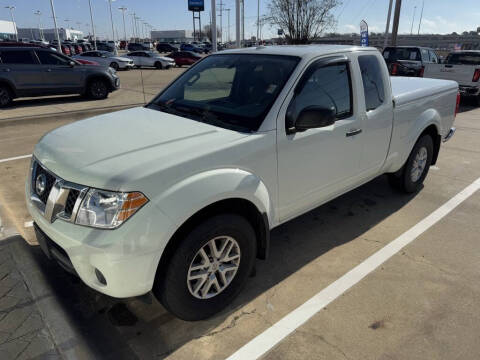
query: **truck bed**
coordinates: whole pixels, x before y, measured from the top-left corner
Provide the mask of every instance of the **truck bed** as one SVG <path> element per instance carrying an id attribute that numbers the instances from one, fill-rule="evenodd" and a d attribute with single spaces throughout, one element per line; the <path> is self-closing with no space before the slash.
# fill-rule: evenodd
<path id="1" fill-rule="evenodd" d="M 456 81 L 432 79 L 407 77 L 391 77 L 392 95 L 397 107 L 425 97 L 434 96 L 454 89 L 458 89 L 458 85 Z"/>

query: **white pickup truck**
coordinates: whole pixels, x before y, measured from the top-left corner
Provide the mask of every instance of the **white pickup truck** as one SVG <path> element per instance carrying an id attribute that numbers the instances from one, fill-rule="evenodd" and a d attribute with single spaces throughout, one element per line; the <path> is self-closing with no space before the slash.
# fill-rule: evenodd
<path id="1" fill-rule="evenodd" d="M 429 78 L 452 80 L 456 81 L 459 85 L 460 95 L 467 97 L 474 97 L 480 106 L 480 51 L 471 50 L 469 51 L 458 51 L 450 53 L 443 64 L 425 64 L 424 77 Z"/>
<path id="2" fill-rule="evenodd" d="M 271 229 L 369 181 L 387 172 L 393 185 L 406 192 L 419 191 L 431 165 L 436 162 L 441 143 L 452 136 L 458 93 L 457 82 L 416 78 L 390 78 L 382 55 L 376 49 L 345 46 L 275 46 L 226 51 L 206 57 L 183 73 L 146 106 L 99 116 L 61 127 L 45 135 L 36 146 L 26 187 L 27 207 L 34 221 L 38 240 L 45 253 L 67 270 L 77 274 L 87 285 L 110 296 L 121 298 L 141 295 L 151 291 L 170 312 L 185 320 L 205 319 L 223 309 L 239 292 L 254 270 L 255 259 L 267 257 Z"/>

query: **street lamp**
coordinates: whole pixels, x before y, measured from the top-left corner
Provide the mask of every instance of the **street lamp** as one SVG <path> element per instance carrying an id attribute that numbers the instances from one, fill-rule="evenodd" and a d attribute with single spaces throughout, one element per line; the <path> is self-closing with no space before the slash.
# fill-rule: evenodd
<path id="1" fill-rule="evenodd" d="M 136 15 L 135 12 L 129 14 L 132 18 L 132 30 L 133 34 L 134 42 L 136 42 L 136 32 L 135 19 Z"/>
<path id="2" fill-rule="evenodd" d="M 108 0 L 109 4 L 110 16 L 111 20 L 112 32 L 112 36 L 113 36 L 112 40 L 115 41 L 114 22 L 113 24 L 112 4 L 112 2 L 117 1 L 115 0 Z"/>
<path id="3" fill-rule="evenodd" d="M 45 40 L 44 37 L 42 29 L 41 21 L 41 17 L 42 13 L 38 10 L 36 11 L 34 11 L 34 15 L 37 15 L 38 17 L 38 29 L 40 38 L 44 41 Z"/>
<path id="4" fill-rule="evenodd" d="M 92 9 L 91 0 L 88 0 L 89 2 L 90 15 L 91 19 L 91 24 L 93 37 L 94 45 L 94 49 L 97 50 L 96 38 L 95 31 L 94 23 L 93 18 L 93 14 Z"/>
<path id="5" fill-rule="evenodd" d="M 13 11 L 15 8 L 15 6 L 5 6 L 5 8 L 10 10 L 11 17 L 15 32 L 16 40 L 18 43 L 18 33 L 17 28 L 14 17 L 13 12 Z"/>
<path id="6" fill-rule="evenodd" d="M 54 7 L 53 0 L 50 0 L 52 14 L 54 22 L 56 38 L 57 40 L 57 49 L 60 54 L 61 52 L 61 44 L 58 29 L 56 19 L 55 11 Z"/>
<path id="7" fill-rule="evenodd" d="M 124 40 L 127 41 L 126 29 L 125 20 L 125 11 L 129 10 L 125 7 L 123 6 L 118 8 L 121 12 L 122 11 L 123 20 L 124 36 Z"/>

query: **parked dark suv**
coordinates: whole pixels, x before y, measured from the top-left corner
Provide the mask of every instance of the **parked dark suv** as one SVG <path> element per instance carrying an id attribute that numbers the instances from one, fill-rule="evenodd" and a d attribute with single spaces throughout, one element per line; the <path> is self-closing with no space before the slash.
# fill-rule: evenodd
<path id="1" fill-rule="evenodd" d="M 81 94 L 92 99 L 105 99 L 109 93 L 119 88 L 120 81 L 114 70 L 103 66 L 83 65 L 58 52 L 48 49 L 33 47 L 29 48 L 23 47 L 0 47 L 0 107 L 4 107 L 10 104 L 15 97 L 27 97 L 68 94 Z"/>
<path id="2" fill-rule="evenodd" d="M 383 56 L 387 64 L 389 71 L 392 76 L 401 76 L 422 77 L 425 69 L 425 64 L 432 63 L 439 63 L 439 58 L 433 49 L 423 47 L 405 46 L 398 46 L 396 47 L 386 47 L 383 52 Z"/>

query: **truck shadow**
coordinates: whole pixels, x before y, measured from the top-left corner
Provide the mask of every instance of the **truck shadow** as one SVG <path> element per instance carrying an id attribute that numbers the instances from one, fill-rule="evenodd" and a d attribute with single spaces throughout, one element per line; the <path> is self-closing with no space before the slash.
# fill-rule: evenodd
<path id="1" fill-rule="evenodd" d="M 65 273 L 57 264 L 46 260 L 38 247 L 33 249 L 35 260 L 51 286 L 52 293 L 69 318 L 68 322 L 82 337 L 82 343 L 88 344 L 89 351 L 99 358 L 132 359 L 163 358 L 193 339 L 213 335 L 212 331 L 230 315 L 255 298 L 293 274 L 308 263 L 319 259 L 324 254 L 332 249 L 355 239 L 406 205 L 415 195 L 406 195 L 398 193 L 391 189 L 384 175 L 273 230 L 269 259 L 265 261 L 257 261 L 257 275 L 251 279 L 242 293 L 226 310 L 209 320 L 198 322 L 185 322 L 171 316 L 150 294 L 140 298 L 119 300 L 102 295 L 90 289 L 78 279 Z M 57 344 L 61 348 L 69 344 Z"/>

